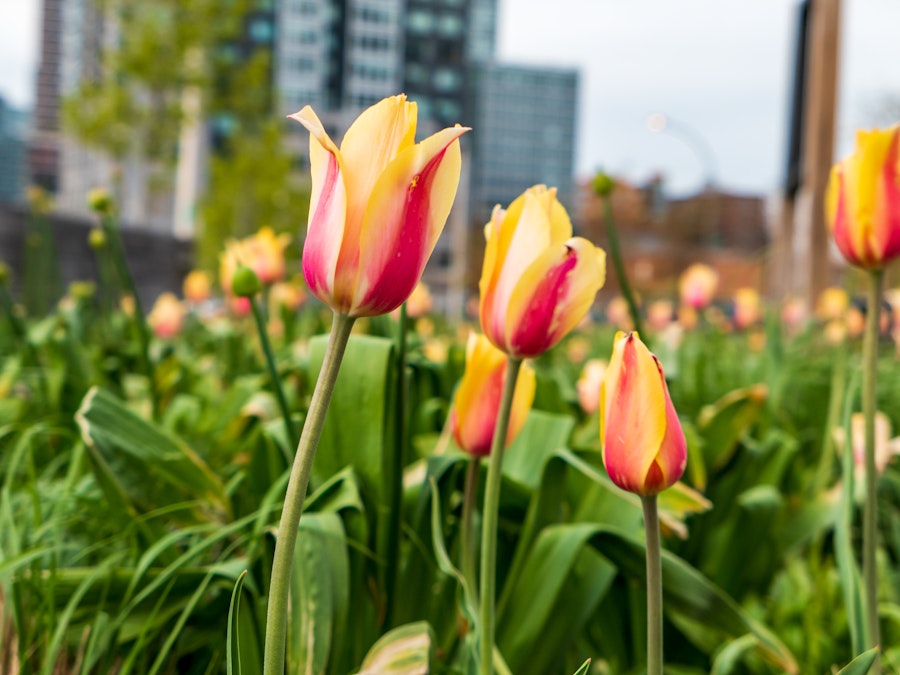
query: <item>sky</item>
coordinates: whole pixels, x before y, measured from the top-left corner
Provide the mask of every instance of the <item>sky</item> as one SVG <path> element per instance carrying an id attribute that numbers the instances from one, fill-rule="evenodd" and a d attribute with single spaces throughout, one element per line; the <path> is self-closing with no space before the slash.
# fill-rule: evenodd
<path id="1" fill-rule="evenodd" d="M 670 194 L 687 193 L 701 188 L 707 180 L 733 191 L 766 195 L 776 192 L 784 173 L 797 1 L 793 0 L 499 0 L 498 56 L 503 62 L 574 67 L 581 71 L 577 132 L 576 174 L 585 178 L 599 168 L 638 183 L 660 173 Z M 853 129 L 900 120 L 900 43 L 895 34 L 900 22 L 900 3 L 895 0 L 843 0 L 837 148 L 838 157 L 852 151 Z M 0 94 L 18 107 L 32 104 L 37 58 L 40 0 L 4 0 L 0 9 Z M 668 129 L 656 134 L 648 128 L 647 118 L 657 112 L 669 119 Z M 891 96 L 897 101 L 893 120 L 882 112 Z"/>

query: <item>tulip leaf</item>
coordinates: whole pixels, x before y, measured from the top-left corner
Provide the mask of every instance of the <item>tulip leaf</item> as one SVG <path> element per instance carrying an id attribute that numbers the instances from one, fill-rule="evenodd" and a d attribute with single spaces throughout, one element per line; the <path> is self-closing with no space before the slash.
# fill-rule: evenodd
<path id="1" fill-rule="evenodd" d="M 227 675 L 242 675 L 241 640 L 240 625 L 238 619 L 240 613 L 243 584 L 248 572 L 244 570 L 235 582 L 229 606 L 226 636 L 226 663 Z"/>
<path id="2" fill-rule="evenodd" d="M 427 622 L 422 621 L 401 626 L 390 631 L 381 637 L 371 648 L 365 658 L 358 675 L 427 675 L 431 670 L 434 648 L 434 636 Z"/>
<path id="3" fill-rule="evenodd" d="M 589 657 L 578 669 L 573 675 L 588 675 L 590 668 L 591 663 L 591 659 Z"/>
<path id="4" fill-rule="evenodd" d="M 758 641 L 752 634 L 748 634 L 731 641 L 721 649 L 714 659 L 710 673 L 710 675 L 730 675 L 735 672 L 738 667 L 741 663 L 744 656 L 758 646 Z"/>
<path id="5" fill-rule="evenodd" d="M 878 656 L 878 648 L 874 647 L 856 657 L 848 664 L 838 672 L 838 675 L 866 675 Z"/>
<path id="6" fill-rule="evenodd" d="M 697 421 L 698 431 L 703 440 L 702 446 L 706 465 L 710 470 L 718 470 L 725 466 L 733 455 L 742 436 L 748 432 L 758 419 L 768 396 L 766 385 L 755 385 L 730 392 L 714 403 L 706 406 L 701 411 Z"/>
<path id="7" fill-rule="evenodd" d="M 290 672 L 304 672 L 312 675 L 325 673 L 331 651 L 337 617 L 347 614 L 340 605 L 348 603 L 349 568 L 346 537 L 340 517 L 334 513 L 306 513 L 301 521 L 295 551 L 295 563 L 291 583 L 291 613 L 289 619 L 288 659 Z"/>
<path id="8" fill-rule="evenodd" d="M 140 417 L 115 396 L 104 389 L 94 387 L 87 392 L 75 417 L 85 442 L 93 452 L 96 472 L 101 483 L 116 491 L 115 495 L 107 489 L 107 496 L 127 508 L 131 506 L 143 511 L 188 500 L 203 500 L 213 505 L 224 516 L 230 509 L 222 482 L 200 457 L 184 443 L 155 424 Z"/>
<path id="9" fill-rule="evenodd" d="M 371 495 L 378 503 L 382 476 L 382 457 L 390 448 L 391 403 L 393 399 L 393 342 L 383 338 L 353 335 L 348 343 L 320 439 L 313 470 L 313 483 L 320 484 L 347 466 L 352 466 L 358 474 L 364 493 Z M 313 382 L 321 367 L 327 343 L 326 336 L 317 336 L 310 341 L 310 375 Z"/>

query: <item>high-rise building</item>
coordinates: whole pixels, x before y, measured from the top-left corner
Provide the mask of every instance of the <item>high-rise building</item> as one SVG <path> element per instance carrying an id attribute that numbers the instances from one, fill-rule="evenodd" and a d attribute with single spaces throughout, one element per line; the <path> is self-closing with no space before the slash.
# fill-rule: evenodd
<path id="1" fill-rule="evenodd" d="M 26 174 L 26 144 L 29 116 L 25 111 L 15 109 L 8 105 L 4 99 L 0 96 L 0 202 L 18 202 L 23 199 Z"/>
<path id="2" fill-rule="evenodd" d="M 574 165 L 578 75 L 578 70 L 490 63 L 473 69 L 471 79 L 475 91 L 472 124 L 478 131 L 472 151 L 471 217 L 477 222 L 487 222 L 494 204 L 507 205 L 526 188 L 539 183 L 557 187 L 560 201 L 571 210 L 574 206 Z"/>

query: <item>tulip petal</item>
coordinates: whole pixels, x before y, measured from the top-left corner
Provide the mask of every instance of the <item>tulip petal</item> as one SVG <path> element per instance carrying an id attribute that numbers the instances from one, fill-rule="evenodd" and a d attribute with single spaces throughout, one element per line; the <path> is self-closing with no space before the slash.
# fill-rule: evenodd
<path id="1" fill-rule="evenodd" d="M 339 273 L 345 269 L 351 277 L 355 278 L 360 258 L 360 234 L 370 196 L 383 172 L 400 153 L 413 146 L 417 121 L 417 107 L 415 103 L 407 101 L 404 94 L 383 99 L 362 112 L 348 129 L 341 143 L 341 151 L 348 198 L 345 236 L 338 265 Z M 348 285 L 354 283 L 352 278 L 347 280 Z"/>
<path id="2" fill-rule="evenodd" d="M 662 367 L 656 356 L 651 354 L 658 371 L 662 389 L 665 399 L 666 431 L 653 465 L 659 469 L 658 475 L 651 471 L 648 474 L 645 489 L 648 493 L 657 493 L 676 483 L 683 475 L 687 460 L 687 449 L 686 442 L 679 418 L 669 395 L 667 385 Z M 655 477 L 658 482 L 652 482 L 650 477 Z"/>
<path id="3" fill-rule="evenodd" d="M 419 280 L 429 257 L 449 215 L 458 185 L 461 167 L 461 157 L 458 139 L 469 128 L 457 126 L 439 132 L 403 152 L 386 168 L 374 187 L 366 211 L 359 239 L 360 263 L 351 313 L 357 315 L 386 313 L 399 306 L 410 294 Z"/>
<path id="4" fill-rule="evenodd" d="M 521 275 L 508 302 L 503 333 L 509 352 L 519 356 L 536 356 L 554 345 L 586 315 L 605 279 L 605 253 L 584 238 L 575 237 L 560 245 L 555 245 L 543 252 Z"/>
<path id="5" fill-rule="evenodd" d="M 666 435 L 667 419 L 666 397 L 662 388 L 658 386 L 659 371 L 656 360 L 643 345 L 638 346 L 636 335 L 631 333 L 615 341 L 613 354 L 601 394 L 601 429 L 603 445 L 603 460 L 610 477 L 616 485 L 632 492 L 643 493 L 645 481 L 651 468 L 657 460 L 657 452 Z"/>
<path id="6" fill-rule="evenodd" d="M 325 131 L 321 122 L 311 107 L 307 106 L 290 117 L 299 122 L 310 131 L 310 158 L 312 181 L 308 227 L 303 252 L 303 270 L 305 279 L 312 293 L 329 304 L 335 291 L 335 277 L 346 223 L 347 193 L 343 175 L 343 163 L 340 151 Z"/>

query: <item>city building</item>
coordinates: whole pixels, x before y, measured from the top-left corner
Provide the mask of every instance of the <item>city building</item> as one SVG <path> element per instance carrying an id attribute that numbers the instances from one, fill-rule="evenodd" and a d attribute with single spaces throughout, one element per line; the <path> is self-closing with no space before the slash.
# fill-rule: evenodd
<path id="1" fill-rule="evenodd" d="M 458 197 L 444 236 L 439 240 L 426 276 L 438 299 L 452 295 L 444 310 L 461 313 L 480 254 L 472 259 L 473 245 L 494 204 L 507 204 L 531 184 L 544 183 L 558 187 L 562 202 L 571 207 L 578 80 L 577 70 L 501 64 L 494 58 L 499 0 L 257 0 L 245 19 L 242 38 L 222 45 L 214 59 L 246 60 L 261 49 L 271 54 L 271 90 L 267 92 L 273 115 L 284 116 L 311 104 L 337 142 L 362 109 L 389 95 L 404 92 L 419 106 L 419 138 L 457 122 L 475 130 L 463 137 L 464 168 Z M 183 123 L 179 143 L 179 162 L 167 188 L 150 191 L 156 170 L 165 168 L 129 152 L 114 162 L 60 132 L 60 102 L 85 78 L 102 78 L 101 47 L 119 41 L 116 24 L 97 10 L 93 0 L 44 0 L 42 56 L 38 80 L 37 131 L 31 147 L 31 179 L 56 192 L 59 208 L 68 213 L 85 213 L 84 194 L 95 185 L 117 185 L 123 221 L 190 237 L 193 231 L 192 206 L 202 195 L 209 152 L 219 152 L 235 125 L 227 110 L 211 109 L 185 87 L 182 109 L 206 109 L 207 117 L 196 124 Z M 297 156 L 297 168 L 307 165 L 308 133 L 297 123 L 287 122 L 287 147 Z"/>
<path id="2" fill-rule="evenodd" d="M 23 200 L 26 175 L 26 160 L 27 134 L 29 122 L 29 113 L 13 108 L 0 96 L 0 202 L 19 202 Z"/>

